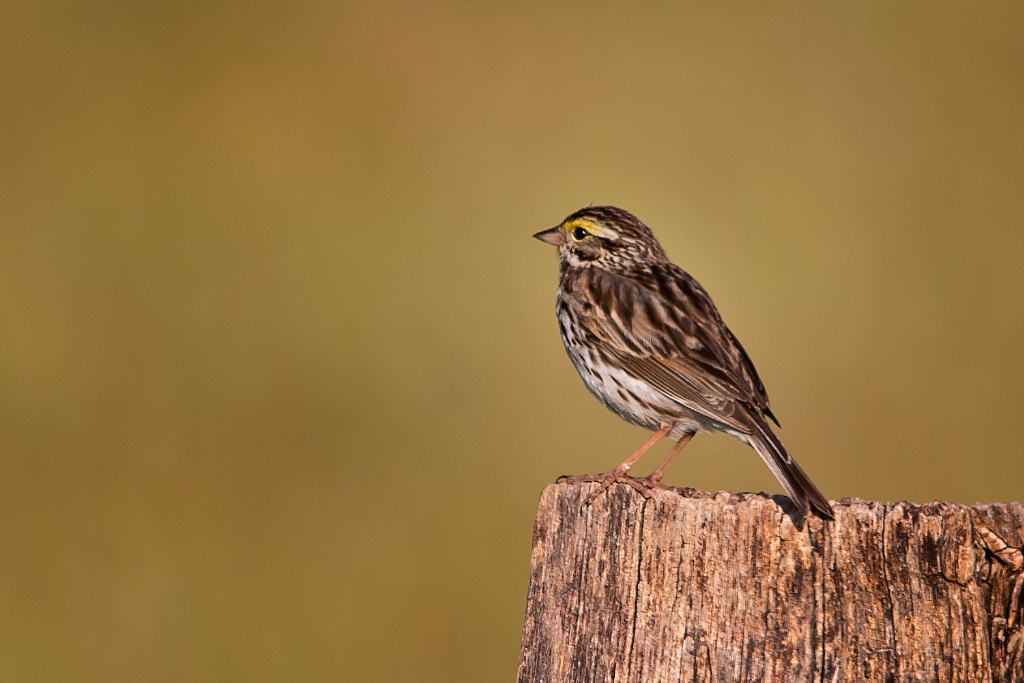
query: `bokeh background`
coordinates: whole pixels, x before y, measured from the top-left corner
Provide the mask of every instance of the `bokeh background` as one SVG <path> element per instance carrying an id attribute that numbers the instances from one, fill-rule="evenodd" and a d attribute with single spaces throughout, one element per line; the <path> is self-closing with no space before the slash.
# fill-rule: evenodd
<path id="1" fill-rule="evenodd" d="M 671 256 L 705 285 L 759 366 L 789 447 L 827 495 L 890 500 L 1009 501 L 1024 494 L 1024 4 L 1005 3 L 614 3 L 48 2 L 0 2 L 0 681 L 512 681 L 528 577 L 532 519 L 540 489 L 560 474 L 609 470 L 645 437 L 590 398 L 562 352 L 554 317 L 555 254 L 529 236 L 590 203 L 623 205 L 652 226 Z M 753 452 L 725 436 L 697 438 L 666 479 L 709 490 L 779 490 Z M 636 471 L 651 470 L 667 444 Z"/>

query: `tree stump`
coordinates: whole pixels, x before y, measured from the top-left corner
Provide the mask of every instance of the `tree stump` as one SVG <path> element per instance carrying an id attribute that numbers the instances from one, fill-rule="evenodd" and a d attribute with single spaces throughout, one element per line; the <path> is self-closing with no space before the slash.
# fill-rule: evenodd
<path id="1" fill-rule="evenodd" d="M 789 500 L 764 494 L 707 494 L 688 489 L 657 490 L 649 500 L 625 485 L 614 485 L 587 507 L 583 502 L 597 484 L 548 485 L 542 495 L 534 531 L 531 574 L 518 677 L 519 683 L 688 682 L 992 681 L 1024 683 L 1024 643 L 1021 608 L 1024 583 L 1024 507 L 1018 503 L 965 505 L 940 502 L 922 505 L 844 499 L 834 504 L 835 522 L 810 517 L 802 530 L 795 528 L 782 506 Z"/>

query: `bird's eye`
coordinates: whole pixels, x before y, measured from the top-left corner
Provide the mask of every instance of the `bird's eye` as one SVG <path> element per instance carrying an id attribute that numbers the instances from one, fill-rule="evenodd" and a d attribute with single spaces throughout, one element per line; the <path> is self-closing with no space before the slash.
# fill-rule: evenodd
<path id="1" fill-rule="evenodd" d="M 576 227 L 573 231 L 573 237 L 578 241 L 582 240 L 590 234 L 584 228 L 580 227 Z"/>

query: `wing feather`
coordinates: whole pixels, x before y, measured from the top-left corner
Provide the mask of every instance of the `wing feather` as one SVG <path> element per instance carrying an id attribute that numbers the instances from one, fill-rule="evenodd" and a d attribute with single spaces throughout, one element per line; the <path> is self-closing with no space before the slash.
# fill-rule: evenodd
<path id="1" fill-rule="evenodd" d="M 566 283 L 567 302 L 584 332 L 601 351 L 617 360 L 625 370 L 686 407 L 734 430 L 749 434 L 755 426 L 748 411 L 769 415 L 767 395 L 749 357 L 726 326 L 710 298 L 700 285 L 681 269 L 667 266 L 644 277 L 627 278 L 589 268 L 579 275 L 580 282 Z"/>

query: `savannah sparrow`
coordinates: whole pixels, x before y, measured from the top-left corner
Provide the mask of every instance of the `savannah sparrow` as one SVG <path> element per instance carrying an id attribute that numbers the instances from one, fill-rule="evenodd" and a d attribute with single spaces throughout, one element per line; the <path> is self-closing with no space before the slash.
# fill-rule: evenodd
<path id="1" fill-rule="evenodd" d="M 797 510 L 794 519 L 800 527 L 809 507 L 828 520 L 833 518 L 831 506 L 770 429 L 766 417 L 779 424 L 769 407 L 767 393 L 747 353 L 723 321 L 708 293 L 687 273 L 670 261 L 648 227 L 627 211 L 613 207 L 588 207 L 569 215 L 560 225 L 533 236 L 559 248 L 560 274 L 556 308 L 562 340 L 570 358 L 590 392 L 622 419 L 656 432 L 616 468 L 607 474 L 574 478 L 603 484 L 594 497 L 614 482 L 628 483 L 646 496 L 650 488 L 658 487 L 666 466 L 696 433 L 726 432 L 753 447 L 789 495 Z M 626 475 L 645 451 L 666 435 L 678 441 L 665 461 L 643 481 Z"/>

